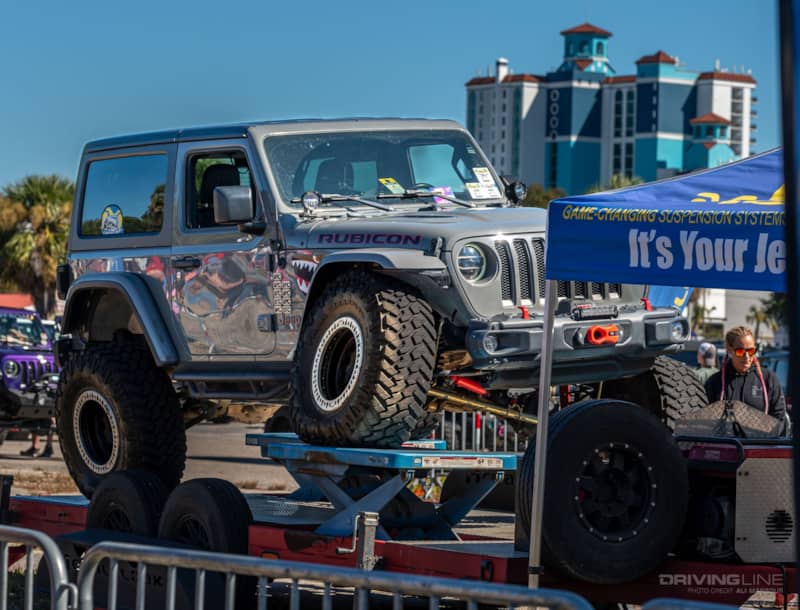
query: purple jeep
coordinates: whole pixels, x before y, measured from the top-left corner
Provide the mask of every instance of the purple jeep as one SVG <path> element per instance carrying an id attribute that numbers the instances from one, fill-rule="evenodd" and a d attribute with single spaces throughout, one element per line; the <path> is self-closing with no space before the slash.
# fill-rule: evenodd
<path id="1" fill-rule="evenodd" d="M 0 427 L 11 425 L 15 427 L 49 427 L 49 418 L 53 416 L 54 402 L 54 390 L 57 383 L 58 372 L 54 362 L 50 339 L 38 315 L 34 312 L 22 309 L 0 308 Z"/>

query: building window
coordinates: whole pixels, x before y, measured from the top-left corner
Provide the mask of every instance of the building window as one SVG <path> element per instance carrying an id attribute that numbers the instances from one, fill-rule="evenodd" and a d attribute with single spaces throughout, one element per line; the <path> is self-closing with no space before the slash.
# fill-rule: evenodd
<path id="1" fill-rule="evenodd" d="M 625 137 L 632 137 L 634 130 L 635 105 L 634 102 L 634 92 L 631 90 L 627 92 L 626 99 Z"/>
<path id="2" fill-rule="evenodd" d="M 621 156 L 621 144 L 615 143 L 613 146 L 613 155 L 612 174 L 617 174 L 621 173 L 621 165 L 622 161 Z"/>
<path id="3" fill-rule="evenodd" d="M 708 137 L 713 137 L 714 133 L 714 129 L 713 126 L 706 126 L 705 129 L 705 136 Z"/>
<path id="4" fill-rule="evenodd" d="M 503 167 L 504 167 L 505 164 L 504 157 L 501 157 L 500 162 L 500 166 Z"/>
<path id="5" fill-rule="evenodd" d="M 627 177 L 631 178 L 633 174 L 633 145 L 632 141 L 625 144 L 624 172 Z"/>
<path id="6" fill-rule="evenodd" d="M 587 41 L 584 41 L 580 43 L 579 52 L 580 54 L 584 55 L 588 54 L 589 50 L 588 43 Z"/>
<path id="7" fill-rule="evenodd" d="M 623 96 L 622 92 L 618 90 L 615 94 L 614 111 L 614 137 L 622 137 L 622 128 Z"/>
<path id="8" fill-rule="evenodd" d="M 568 56 L 572 56 L 574 52 L 574 46 L 572 42 L 569 42 L 567 46 L 567 54 Z"/>
<path id="9" fill-rule="evenodd" d="M 501 116 L 501 125 L 503 125 L 504 126 L 506 122 L 506 119 L 504 115 L 502 118 Z"/>
<path id="10" fill-rule="evenodd" d="M 597 42 L 596 45 L 596 50 L 595 55 L 600 56 L 604 55 L 604 46 L 602 42 Z"/>
<path id="11" fill-rule="evenodd" d="M 505 113 L 506 111 L 506 105 L 504 102 L 502 105 L 502 112 Z"/>
<path id="12" fill-rule="evenodd" d="M 505 99 L 507 95 L 507 90 L 505 89 L 503 89 L 502 95 L 503 99 Z M 504 111 L 505 109 L 505 104 L 504 106 Z"/>
<path id="13" fill-rule="evenodd" d="M 557 142 L 552 142 L 548 145 L 550 146 L 549 155 L 549 187 L 554 189 L 557 185 L 557 173 L 558 153 Z"/>

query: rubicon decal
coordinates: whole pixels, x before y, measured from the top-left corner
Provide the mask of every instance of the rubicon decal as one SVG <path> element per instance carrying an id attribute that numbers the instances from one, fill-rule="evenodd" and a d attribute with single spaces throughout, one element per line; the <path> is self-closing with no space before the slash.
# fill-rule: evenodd
<path id="1" fill-rule="evenodd" d="M 321 244 L 353 244 L 364 245 L 368 244 L 375 245 L 419 245 L 422 240 L 422 235 L 411 235 L 392 233 L 320 233 L 317 241 Z"/>

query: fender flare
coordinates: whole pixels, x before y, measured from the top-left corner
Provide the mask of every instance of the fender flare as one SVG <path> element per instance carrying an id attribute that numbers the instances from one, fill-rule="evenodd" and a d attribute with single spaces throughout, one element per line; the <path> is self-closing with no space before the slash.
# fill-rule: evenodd
<path id="1" fill-rule="evenodd" d="M 341 250 L 325 256 L 320 263 L 316 271 L 317 273 L 327 265 L 346 262 L 375 264 L 385 270 L 402 271 L 410 271 L 446 272 L 447 268 L 444 262 L 437 257 L 428 255 L 424 252 L 419 250 L 399 248 L 364 248 L 358 249 Z"/>
<path id="2" fill-rule="evenodd" d="M 158 299 L 143 277 L 137 274 L 125 272 L 84 274 L 71 285 L 67 293 L 62 325 L 62 333 L 69 334 L 79 325 L 81 316 L 80 306 L 92 291 L 115 292 L 127 302 L 138 321 L 157 366 L 162 367 L 177 364 L 179 360 L 178 352 L 165 319 L 170 311 L 165 299 Z M 64 348 L 60 346 L 59 353 Z"/>

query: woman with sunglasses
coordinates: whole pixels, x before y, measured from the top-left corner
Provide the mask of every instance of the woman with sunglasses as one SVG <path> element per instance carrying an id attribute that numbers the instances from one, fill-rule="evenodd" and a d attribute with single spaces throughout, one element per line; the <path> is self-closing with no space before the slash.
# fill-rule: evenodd
<path id="1" fill-rule="evenodd" d="M 726 355 L 721 370 L 709 378 L 705 385 L 709 403 L 721 400 L 737 400 L 774 417 L 785 422 L 786 412 L 785 399 L 778 379 L 771 370 L 762 370 L 758 361 L 754 337 L 750 327 L 740 326 L 728 331 L 725 338 Z"/>

